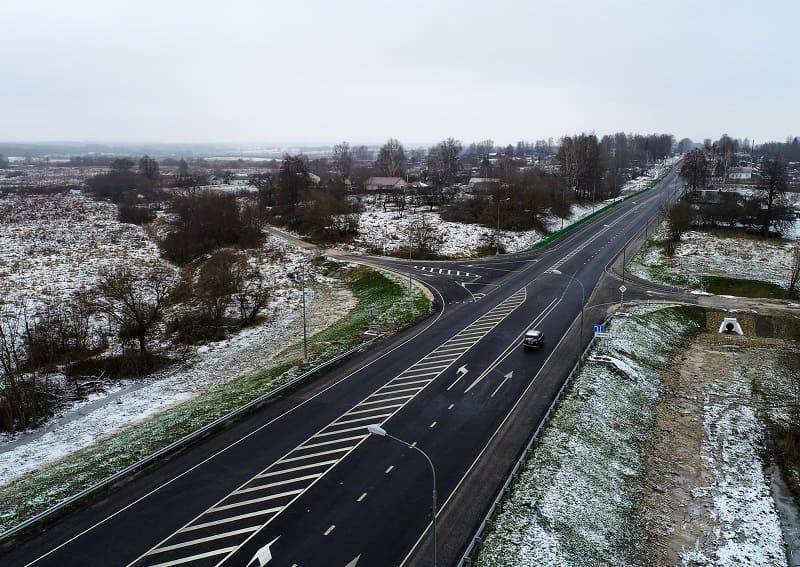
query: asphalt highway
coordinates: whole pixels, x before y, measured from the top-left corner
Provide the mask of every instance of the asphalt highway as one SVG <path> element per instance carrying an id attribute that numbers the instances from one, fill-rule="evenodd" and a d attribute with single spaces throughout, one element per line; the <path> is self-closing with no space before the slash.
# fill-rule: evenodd
<path id="1" fill-rule="evenodd" d="M 385 566 L 428 561 L 413 554 L 430 534 L 432 477 L 427 461 L 416 451 L 385 437 L 369 436 L 365 426 L 380 423 L 388 432 L 424 450 L 435 464 L 440 518 L 451 505 L 491 439 L 523 395 L 550 394 L 566 377 L 551 355 L 563 339 L 559 357 L 577 355 L 589 339 L 595 317 L 586 317 L 579 338 L 563 338 L 615 258 L 646 227 L 679 184 L 672 172 L 654 189 L 611 208 L 548 247 L 535 252 L 456 262 L 422 262 L 373 257 L 363 261 L 412 276 L 432 289 L 437 300 L 434 314 L 423 322 L 294 392 L 131 479 L 96 501 L 66 515 L 38 533 L 18 541 L 0 556 L 1 565 L 81 566 L 132 565 L 244 566 L 269 544 L 270 566 Z M 539 351 L 520 347 L 522 333 L 533 326 L 545 332 L 545 346 Z M 467 521 L 448 544 L 453 551 L 466 546 L 476 526 Z M 451 564 L 457 554 L 453 552 L 439 564 Z"/>

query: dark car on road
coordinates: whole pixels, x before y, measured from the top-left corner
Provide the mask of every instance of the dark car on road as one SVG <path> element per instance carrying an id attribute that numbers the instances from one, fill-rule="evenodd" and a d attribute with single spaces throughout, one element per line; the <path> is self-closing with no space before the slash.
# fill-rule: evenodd
<path id="1" fill-rule="evenodd" d="M 544 335 L 542 331 L 534 329 L 529 329 L 526 333 L 523 340 L 523 346 L 526 348 L 541 348 L 544 343 Z"/>

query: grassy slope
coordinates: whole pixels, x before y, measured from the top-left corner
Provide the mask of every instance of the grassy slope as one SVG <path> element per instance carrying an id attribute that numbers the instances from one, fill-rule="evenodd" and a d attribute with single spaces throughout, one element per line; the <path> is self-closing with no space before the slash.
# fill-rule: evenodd
<path id="1" fill-rule="evenodd" d="M 73 495 L 163 447 L 287 382 L 303 372 L 301 344 L 290 347 L 278 356 L 275 363 L 253 374 L 242 376 L 219 386 L 200 396 L 168 410 L 156 417 L 113 436 L 59 462 L 25 476 L 0 489 L 0 530 L 5 530 Z M 348 285 L 358 300 L 356 307 L 332 326 L 310 338 L 311 366 L 321 363 L 363 342 L 362 333 L 372 327 L 398 328 L 407 325 L 429 311 L 428 301 L 415 287 L 410 297 L 402 284 L 380 273 L 359 267 L 348 278 Z"/>
<path id="2" fill-rule="evenodd" d="M 648 239 L 633 259 L 628 264 L 628 271 L 637 276 L 652 281 L 691 290 L 699 290 L 719 295 L 731 295 L 740 297 L 785 299 L 787 292 L 784 287 L 775 283 L 761 280 L 740 278 L 717 275 L 711 275 L 689 274 L 674 268 L 667 257 L 663 253 L 663 247 L 662 243 L 665 236 L 665 226 L 663 223 Z"/>
<path id="3" fill-rule="evenodd" d="M 645 307 L 634 309 L 632 318 L 616 317 L 610 327 L 611 336 L 598 343 L 593 353 L 612 357 L 621 363 L 624 374 L 604 364 L 589 362 L 579 372 L 502 504 L 476 558 L 476 564 L 482 566 L 636 564 L 640 551 L 630 530 L 630 519 L 636 499 L 637 478 L 644 470 L 637 443 L 645 436 L 653 417 L 653 409 L 661 394 L 660 373 L 667 369 L 673 355 L 685 341 L 701 328 L 702 311 L 694 308 L 660 308 Z"/>

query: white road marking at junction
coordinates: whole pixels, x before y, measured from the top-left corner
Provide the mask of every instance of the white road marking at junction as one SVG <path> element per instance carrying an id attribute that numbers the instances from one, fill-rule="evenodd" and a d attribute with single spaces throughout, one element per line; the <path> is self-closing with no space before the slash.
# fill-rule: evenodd
<path id="1" fill-rule="evenodd" d="M 393 470 L 394 466 L 392 465 L 391 465 L 385 470 L 385 474 L 388 474 Z"/>
<path id="2" fill-rule="evenodd" d="M 323 534 L 325 536 L 329 535 L 335 528 L 335 525 L 331 525 Z"/>
<path id="3" fill-rule="evenodd" d="M 427 266 L 421 266 L 415 265 L 414 268 L 424 272 L 428 272 L 433 274 L 446 275 L 453 275 L 461 277 L 475 277 L 479 279 L 480 275 L 458 270 L 457 269 L 439 268 Z"/>
<path id="4" fill-rule="evenodd" d="M 365 492 L 361 494 L 362 495 L 358 497 L 357 502 L 362 502 L 367 495 L 367 493 Z"/>

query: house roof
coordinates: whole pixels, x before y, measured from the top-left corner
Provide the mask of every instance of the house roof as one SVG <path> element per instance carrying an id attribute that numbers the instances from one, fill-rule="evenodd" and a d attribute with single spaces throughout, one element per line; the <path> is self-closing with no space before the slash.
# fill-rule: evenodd
<path id="1" fill-rule="evenodd" d="M 388 186 L 393 186 L 399 183 L 405 183 L 402 177 L 383 177 L 379 176 L 377 177 L 371 177 L 367 179 L 367 184 L 371 185 Z"/>

